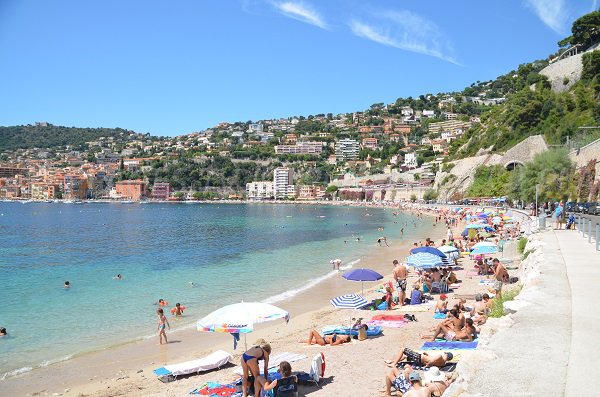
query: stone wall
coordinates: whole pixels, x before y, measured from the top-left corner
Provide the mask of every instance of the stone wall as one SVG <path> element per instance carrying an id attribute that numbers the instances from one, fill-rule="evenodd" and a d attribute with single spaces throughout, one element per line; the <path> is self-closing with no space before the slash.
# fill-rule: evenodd
<path id="1" fill-rule="evenodd" d="M 572 151 L 568 154 L 572 161 L 576 164 L 576 168 L 580 168 L 586 165 L 590 160 L 596 160 L 596 169 L 595 180 L 600 180 L 600 139 L 599 139 L 577 150 Z"/>

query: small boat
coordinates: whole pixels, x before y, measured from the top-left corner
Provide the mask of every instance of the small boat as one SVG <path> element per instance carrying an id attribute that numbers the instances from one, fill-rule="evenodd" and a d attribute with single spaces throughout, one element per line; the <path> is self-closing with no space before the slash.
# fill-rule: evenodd
<path id="1" fill-rule="evenodd" d="M 122 204 L 132 204 L 136 202 L 129 200 L 128 200 L 123 200 L 119 202 Z"/>

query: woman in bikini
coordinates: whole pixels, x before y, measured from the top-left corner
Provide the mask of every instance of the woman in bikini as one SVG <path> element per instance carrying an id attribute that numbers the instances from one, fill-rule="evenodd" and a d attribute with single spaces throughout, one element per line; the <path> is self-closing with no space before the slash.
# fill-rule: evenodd
<path id="1" fill-rule="evenodd" d="M 318 344 L 322 346 L 329 344 L 332 346 L 339 345 L 343 343 L 351 342 L 351 336 L 347 335 L 336 335 L 336 334 L 321 336 L 316 329 L 311 329 L 310 331 L 308 340 L 300 340 L 299 343 L 306 343 L 310 345 L 314 344 Z"/>
<path id="2" fill-rule="evenodd" d="M 271 352 L 271 347 L 264 339 L 259 339 L 256 346 L 252 347 L 242 355 L 242 362 L 241 362 L 243 371 L 242 382 L 242 397 L 247 397 L 248 389 L 249 376 L 252 375 L 255 377 L 255 390 L 260 390 L 261 385 L 258 379 L 260 372 L 258 365 L 258 360 L 264 360 L 264 375 L 268 374 L 268 370 L 269 356 Z"/>

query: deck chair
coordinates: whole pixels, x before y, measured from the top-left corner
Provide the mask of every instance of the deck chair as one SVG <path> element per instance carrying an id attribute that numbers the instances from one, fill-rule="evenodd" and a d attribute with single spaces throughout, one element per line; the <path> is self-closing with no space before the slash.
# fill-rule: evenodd
<path id="1" fill-rule="evenodd" d="M 432 285 L 432 292 L 446 293 L 449 291 L 448 282 L 448 276 L 444 276 L 440 281 L 441 282 L 433 282 Z"/>
<path id="2" fill-rule="evenodd" d="M 310 371 L 309 373 L 301 372 L 296 375 L 299 382 L 308 383 L 313 383 L 318 386 L 319 382 L 324 376 L 326 365 L 324 354 L 321 352 L 313 358 L 311 365 Z"/>

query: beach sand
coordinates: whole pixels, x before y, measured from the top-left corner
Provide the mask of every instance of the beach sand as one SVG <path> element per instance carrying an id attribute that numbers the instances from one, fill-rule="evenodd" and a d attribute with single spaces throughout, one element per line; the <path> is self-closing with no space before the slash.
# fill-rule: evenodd
<path id="1" fill-rule="evenodd" d="M 9 396 L 34 395 L 109 396 L 183 396 L 207 381 L 228 383 L 238 378 L 233 372 L 244 350 L 244 338 L 233 353 L 233 339 L 229 334 L 199 333 L 192 329 L 168 333 L 170 344 L 159 346 L 157 337 L 81 356 L 18 376 L 6 379 L 0 383 L 1 394 Z M 433 320 L 433 310 L 413 313 L 419 322 L 411 322 L 401 329 L 385 328 L 382 336 L 337 346 L 308 346 L 298 343 L 298 339 L 306 339 L 311 327 L 319 330 L 325 325 L 348 324 L 351 316 L 369 319 L 376 313 L 404 314 L 398 309 L 390 312 L 376 311 L 349 311 L 332 308 L 328 300 L 343 293 L 360 292 L 362 284 L 345 280 L 339 276 L 326 281 L 290 299 L 275 304 L 291 312 L 291 320 L 287 325 L 282 321 L 257 325 L 254 332 L 247 336 L 248 347 L 259 337 L 270 341 L 274 354 L 288 352 L 306 355 L 306 359 L 291 363 L 293 371 L 309 370 L 312 357 L 320 352 L 324 353 L 327 364 L 325 378 L 319 386 L 300 386 L 300 395 L 307 393 L 316 396 L 377 396 L 384 385 L 384 376 L 389 370 L 384 361 L 393 357 L 405 346 L 417 349 L 423 344 L 420 335 L 426 333 L 440 320 Z M 220 349 L 234 354 L 233 364 L 223 369 L 186 377 L 166 384 L 159 381 L 151 371 L 167 364 L 173 364 L 205 356 Z M 394 239 L 392 235 L 388 240 L 390 247 L 375 248 L 372 255 L 363 259 L 357 266 L 374 269 L 387 276 L 381 282 L 365 283 L 365 298 L 370 299 L 382 296 L 376 290 L 383 282 L 391 279 L 392 259 L 403 261 L 413 241 Z M 466 276 L 467 271 L 472 269 L 472 260 L 461 260 L 466 269 L 456 272 L 463 283 L 454 293 L 470 294 L 486 291 L 478 283 L 479 277 Z M 429 237 L 437 241 L 445 237 L 445 227 L 440 223 L 429 236 L 418 236 L 422 239 Z M 452 292 L 448 302 L 454 303 Z M 415 275 L 411 273 L 408 286 Z M 469 352 L 461 352 L 462 357 Z"/>

